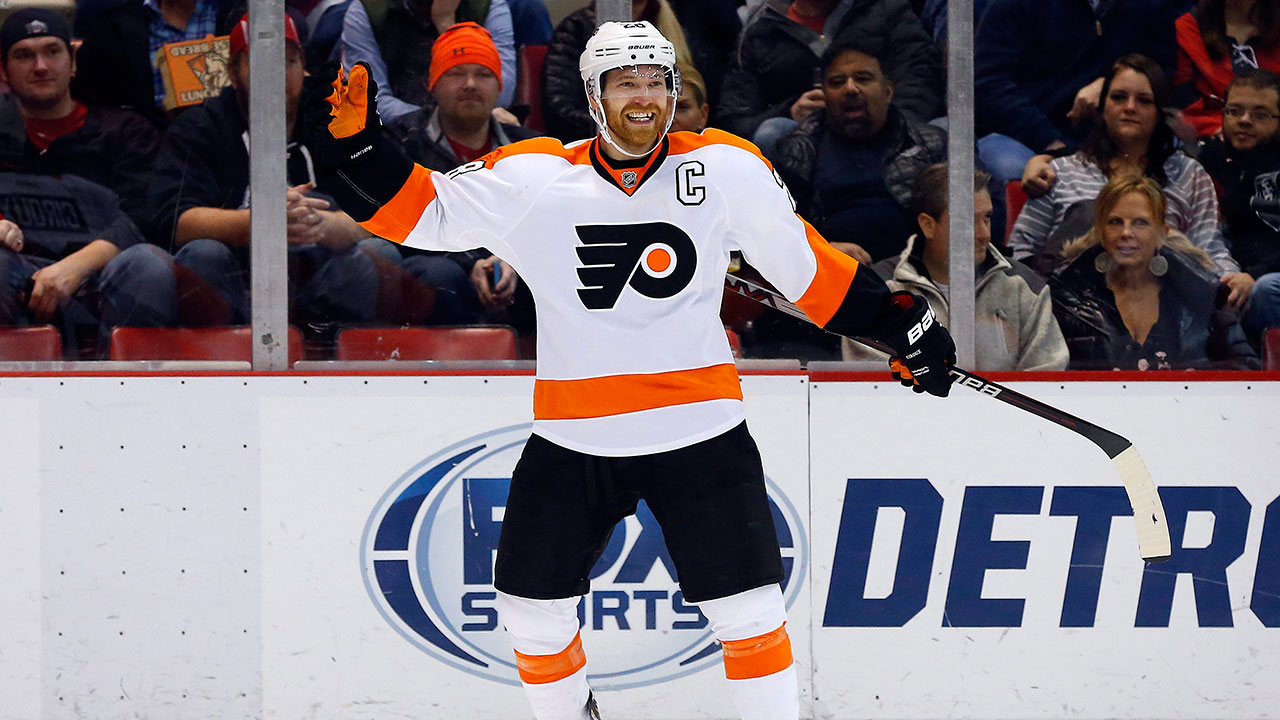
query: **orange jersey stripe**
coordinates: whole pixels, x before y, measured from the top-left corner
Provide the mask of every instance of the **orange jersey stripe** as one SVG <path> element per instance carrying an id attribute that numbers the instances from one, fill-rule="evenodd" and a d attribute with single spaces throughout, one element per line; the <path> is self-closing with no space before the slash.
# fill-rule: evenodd
<path id="1" fill-rule="evenodd" d="M 579 633 L 565 649 L 553 655 L 527 655 L 516 651 L 517 667 L 522 681 L 529 684 L 544 684 L 554 682 L 570 676 L 585 666 L 586 660 Z"/>
<path id="2" fill-rule="evenodd" d="M 803 295 L 796 303 L 819 327 L 824 327 L 832 318 L 842 303 L 860 266 L 857 260 L 834 248 L 806 221 L 800 218 L 804 225 L 809 245 L 817 260 L 817 269 L 813 279 Z"/>
<path id="3" fill-rule="evenodd" d="M 659 373 L 618 375 L 572 380 L 537 379 L 534 391 L 534 416 L 540 420 L 595 418 L 670 406 L 720 399 L 743 399 L 736 366 L 727 363 L 700 368 Z"/>
<path id="4" fill-rule="evenodd" d="M 403 243 L 419 220 L 427 207 L 436 195 L 430 176 L 431 172 L 422 166 L 415 164 L 410 176 L 400 190 L 368 220 L 361 224 L 365 229 L 378 236 L 399 243 Z M 407 226 L 402 223 L 407 220 L 413 221 Z"/>
<path id="5" fill-rule="evenodd" d="M 790 641 L 784 624 L 774 631 L 752 638 L 735 641 L 726 641 L 722 643 L 726 675 L 728 679 L 739 680 L 763 677 L 785 670 L 792 665 L 793 659 Z"/>
<path id="6" fill-rule="evenodd" d="M 526 154 L 542 154 L 560 157 L 575 165 L 591 165 L 590 154 L 591 142 L 585 142 L 567 149 L 560 141 L 553 138 L 540 137 L 527 139 L 497 148 L 479 159 L 484 162 L 486 168 L 492 169 L 497 162 L 503 158 Z"/>
<path id="7" fill-rule="evenodd" d="M 685 154 L 712 145 L 726 145 L 738 148 L 751 153 L 759 159 L 772 170 L 773 166 L 760 152 L 754 144 L 734 134 L 712 128 L 707 128 L 700 134 L 689 132 L 675 132 L 669 134 L 669 155 Z"/>

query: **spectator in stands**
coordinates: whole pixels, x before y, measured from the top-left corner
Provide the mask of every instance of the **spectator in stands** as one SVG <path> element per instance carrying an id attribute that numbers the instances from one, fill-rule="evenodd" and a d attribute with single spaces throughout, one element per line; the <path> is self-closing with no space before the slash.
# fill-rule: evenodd
<path id="1" fill-rule="evenodd" d="M 490 32 L 501 58 L 501 89 L 497 106 L 504 108 L 512 103 L 516 82 L 516 55 L 511 11 L 507 0 L 362 0 L 348 5 L 341 38 L 343 64 L 348 70 L 361 60 L 369 64 L 373 80 L 377 83 L 379 115 L 384 122 L 417 109 L 430 102 L 429 71 L 433 43 L 440 34 L 459 22 L 478 22 Z"/>
<path id="2" fill-rule="evenodd" d="M 833 41 L 851 34 L 863 39 L 876 39 L 883 43 L 882 68 L 894 87 L 898 108 L 910 119 L 924 123 L 942 112 L 943 82 L 940 57 L 907 0 L 769 0 L 749 17 L 726 77 L 716 117 L 716 125 L 752 141 L 771 159 L 775 142 L 825 105 L 820 82 L 820 59 Z"/>
<path id="3" fill-rule="evenodd" d="M 289 1 L 287 7 L 296 8 L 301 16 L 305 27 L 307 40 L 305 44 L 306 54 L 305 66 L 308 73 L 316 73 L 329 62 L 338 60 L 341 48 L 340 41 L 346 13 L 349 5 L 354 0 L 306 0 L 296 3 Z"/>
<path id="4" fill-rule="evenodd" d="M 991 243 L 992 198 L 989 191 L 990 175 L 980 170 L 974 176 L 974 220 L 976 369 L 982 371 L 1035 370 L 1064 370 L 1068 363 L 1068 350 L 1052 310 L 1049 290 L 1044 280 L 1019 261 L 1006 259 Z M 912 204 L 921 233 L 911 236 L 902 255 L 879 262 L 873 268 L 886 279 L 892 290 L 904 290 L 925 296 L 941 323 L 950 326 L 949 279 L 949 218 L 947 210 L 947 165 L 941 162 L 922 171 L 914 184 Z M 870 351 L 844 339 L 845 359 L 862 359 Z"/>
<path id="5" fill-rule="evenodd" d="M 164 239 L 172 241 L 182 278 L 192 273 L 215 291 L 222 302 L 204 317 L 187 319 L 192 324 L 242 324 L 249 321 L 248 306 L 250 219 L 248 135 L 248 88 L 247 15 L 237 23 L 231 34 L 231 86 L 217 97 L 175 119 L 161 148 L 150 190 L 156 227 Z M 309 150 L 303 143 L 290 141 L 285 158 L 288 177 L 288 237 L 291 286 L 295 323 L 366 322 L 375 319 L 378 281 L 374 260 L 355 246 L 360 239 L 368 236 L 347 214 L 333 208 L 316 182 Z M 292 138 L 303 81 L 303 51 L 293 18 L 286 18 L 286 127 Z M 374 250 L 386 243 L 372 239 L 366 244 Z M 179 300 L 186 302 L 187 289 Z"/>
<path id="6" fill-rule="evenodd" d="M 947 37 L 948 17 L 947 0 L 924 0 L 919 12 L 922 23 L 941 49 L 945 49 Z M 974 20 L 975 31 L 980 23 L 987 6 L 991 0 L 973 0 Z"/>
<path id="7" fill-rule="evenodd" d="M 704 78 L 697 69 L 690 66 L 680 66 L 681 80 L 681 92 L 677 100 L 670 132 L 685 131 L 700 133 L 707 127 L 710 110 Z"/>
<path id="8" fill-rule="evenodd" d="M 704 91 L 708 103 L 712 108 L 718 105 L 721 87 L 742 30 L 742 23 L 738 11 L 740 0 L 667 0 L 674 11 L 687 41 L 691 54 L 691 64 L 702 74 Z"/>
<path id="9" fill-rule="evenodd" d="M 1218 134 L 1222 126 L 1222 110 L 1227 89 L 1233 77 L 1243 70 L 1264 69 L 1280 73 L 1280 11 L 1275 2 L 1266 0 L 1200 0 L 1194 10 L 1179 17 L 1176 25 L 1178 49 L 1175 82 L 1175 98 L 1200 137 L 1207 138 Z"/>
<path id="10" fill-rule="evenodd" d="M 70 29 L 62 15 L 47 9 L 33 8 L 13 12 L 0 27 L 0 78 L 7 82 L 18 107 L 25 139 L 19 168 L 25 172 L 48 175 L 75 174 L 116 191 L 122 208 L 136 223 L 146 222 L 146 190 L 161 134 L 137 113 L 80 102 L 69 91 L 76 64 L 70 46 Z"/>
<path id="11" fill-rule="evenodd" d="M 1078 153 L 1050 160 L 1047 156 L 1037 156 L 1027 167 L 1023 185 L 1030 196 L 1048 187 L 1048 193 L 1025 204 L 1007 243 L 1015 256 L 1046 276 L 1059 265 L 1063 243 L 1083 234 L 1091 224 L 1094 213 L 1091 205 L 1106 182 L 1131 174 L 1153 177 L 1167 194 L 1168 222 L 1212 257 L 1225 281 L 1237 283 L 1239 267 L 1225 246 L 1218 222 L 1218 206 L 1212 180 L 1200 164 L 1175 148 L 1174 136 L 1162 109 L 1169 107 L 1170 90 L 1165 74 L 1155 62 L 1141 55 L 1128 55 L 1115 62 L 1102 87 L 1103 98 L 1102 117 Z"/>
<path id="12" fill-rule="evenodd" d="M 1259 363 L 1232 311 L 1221 301 L 1223 295 L 1211 257 L 1161 221 L 1166 214 L 1164 194 L 1155 179 L 1130 174 L 1110 181 L 1098 195 L 1094 222 L 1088 233 L 1063 249 L 1068 265 L 1050 279 L 1054 310 L 1070 351 L 1072 369 L 1098 369 L 1147 370 L 1201 368 L 1258 369 Z"/>
<path id="13" fill-rule="evenodd" d="M 176 290 L 167 255 L 154 246 L 146 244 L 137 228 L 120 209 L 117 197 L 109 189 L 70 174 L 61 178 L 0 170 L 0 325 L 59 324 L 69 357 L 75 359 L 79 339 L 87 340 L 90 347 L 105 350 L 110 329 L 118 325 L 159 326 L 172 322 L 176 312 Z"/>
<path id="14" fill-rule="evenodd" d="M 990 0 L 975 37 L 975 114 L 981 159 L 1001 187 L 1023 176 L 1023 169 L 1034 154 L 1077 145 L 1088 133 L 1100 101 L 1104 77 L 1118 58 L 1138 52 L 1150 58 L 1169 74 L 1175 66 L 1174 20 L 1181 10 L 1171 0 L 1072 0 L 1048 2 L 1041 0 Z"/>
<path id="15" fill-rule="evenodd" d="M 73 86 L 73 95 L 87 102 L 135 110 L 161 129 L 168 125 L 169 117 L 163 106 L 165 92 L 160 70 L 155 61 L 156 54 L 165 44 L 200 39 L 210 35 L 227 36 L 243 8 L 241 0 L 125 0 L 120 4 L 103 13 L 86 36 L 77 54 L 77 71 Z"/>
<path id="16" fill-rule="evenodd" d="M 584 84 L 579 68 L 580 57 L 597 25 L 596 6 L 593 2 L 586 7 L 565 17 L 555 29 L 545 60 L 542 94 L 542 109 L 548 134 L 566 142 L 593 137 L 596 132 L 596 125 L 589 115 Z M 633 20 L 649 21 L 674 45 L 678 62 L 683 66 L 693 65 L 689 45 L 673 10 L 666 0 L 633 0 Z"/>
<path id="17" fill-rule="evenodd" d="M 424 108 L 396 118 L 386 125 L 388 133 L 397 140 L 410 159 L 428 169 L 443 172 L 476 160 L 503 145 L 540 135 L 519 126 L 500 123 L 492 114 L 498 98 L 500 63 L 498 53 L 487 31 L 475 23 L 459 23 L 438 37 L 432 49 L 430 87 L 436 105 L 432 111 Z M 515 270 L 484 248 L 464 253 L 430 253 L 403 248 L 400 252 L 413 253 L 403 261 L 405 270 L 435 290 L 435 308 L 426 321 L 435 324 L 465 324 L 486 321 L 505 321 L 524 329 L 533 329 L 532 298 L 525 290 L 516 295 L 521 285 Z M 519 297 L 521 307 L 511 308 Z"/>
<path id="18" fill-rule="evenodd" d="M 795 197 L 798 212 L 815 226 L 832 245 L 866 264 L 898 255 L 915 227 L 910 209 L 913 183 L 920 172 L 930 165 L 946 159 L 946 134 L 935 126 L 910 120 L 897 106 L 895 84 L 885 75 L 879 58 L 884 56 L 882 40 L 847 35 L 829 48 L 820 63 L 824 107 L 810 114 L 791 134 L 777 142 L 775 166 Z"/>
<path id="19" fill-rule="evenodd" d="M 1204 144 L 1199 158 L 1219 186 L 1225 235 L 1230 242 L 1233 256 L 1242 266 L 1238 283 L 1233 283 L 1228 302 L 1238 310 L 1244 310 L 1243 323 L 1247 331 L 1256 336 L 1269 327 L 1280 326 L 1280 77 L 1266 69 L 1241 70 L 1225 91 L 1225 106 L 1223 110 L 1223 139 L 1211 139 Z"/>

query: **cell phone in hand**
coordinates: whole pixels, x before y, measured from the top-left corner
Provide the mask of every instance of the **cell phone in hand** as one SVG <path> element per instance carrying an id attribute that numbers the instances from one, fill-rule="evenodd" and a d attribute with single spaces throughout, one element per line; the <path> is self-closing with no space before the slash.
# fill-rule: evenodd
<path id="1" fill-rule="evenodd" d="M 501 263 L 496 261 L 495 261 L 492 267 L 492 282 L 491 287 L 495 292 L 500 282 L 502 275 Z"/>

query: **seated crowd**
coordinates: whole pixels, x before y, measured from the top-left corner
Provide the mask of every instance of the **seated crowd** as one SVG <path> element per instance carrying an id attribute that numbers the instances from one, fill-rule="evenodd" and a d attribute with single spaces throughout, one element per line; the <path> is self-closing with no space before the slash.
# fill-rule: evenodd
<path id="1" fill-rule="evenodd" d="M 975 1 L 975 262 L 977 370 L 1258 368 L 1265 334 L 1280 325 L 1280 69 L 1280 7 L 1268 0 L 1111 0 L 1107 2 Z M 80 0 L 71 16 L 18 1 L 0 28 L 0 326 L 53 324 L 61 331 L 67 359 L 104 358 L 115 327 L 209 327 L 250 323 L 249 42 L 244 0 Z M 593 1 L 554 24 L 543 0 L 287 0 L 285 25 L 286 231 L 290 322 L 303 331 L 310 357 L 331 358 L 337 332 L 348 327 L 502 324 L 531 339 L 535 326 L 533 299 L 514 268 L 482 247 L 465 253 L 426 253 L 371 237 L 331 200 L 296 121 L 310 73 L 330 63 L 369 63 L 382 122 L 409 158 L 444 173 L 510 143 L 545 134 L 569 142 L 593 136 L 578 59 L 598 21 Z M 652 22 L 675 46 L 683 81 L 670 131 L 728 130 L 756 143 L 792 193 L 798 213 L 838 248 L 900 288 L 925 296 L 945 324 L 950 316 L 945 111 L 946 0 L 633 0 L 632 20 Z M 726 302 L 725 320 L 749 357 L 865 358 L 869 353 L 784 315 Z M 1025 207 L 1006 206 L 1006 188 L 1026 195 Z M 735 272 L 754 274 L 746 256 L 734 261 Z"/>

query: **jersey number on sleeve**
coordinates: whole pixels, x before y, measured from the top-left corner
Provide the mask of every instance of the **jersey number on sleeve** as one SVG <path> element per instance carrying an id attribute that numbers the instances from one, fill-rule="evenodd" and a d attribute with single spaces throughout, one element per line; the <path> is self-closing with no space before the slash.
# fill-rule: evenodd
<path id="1" fill-rule="evenodd" d="M 664 222 L 617 225 L 579 225 L 575 229 L 581 243 L 575 248 L 580 262 L 577 273 L 582 286 L 576 291 L 587 310 L 608 310 L 614 307 L 625 287 L 629 286 L 645 297 L 656 299 L 670 298 L 688 286 L 696 271 L 697 255 L 693 240 L 680 227 Z"/>

